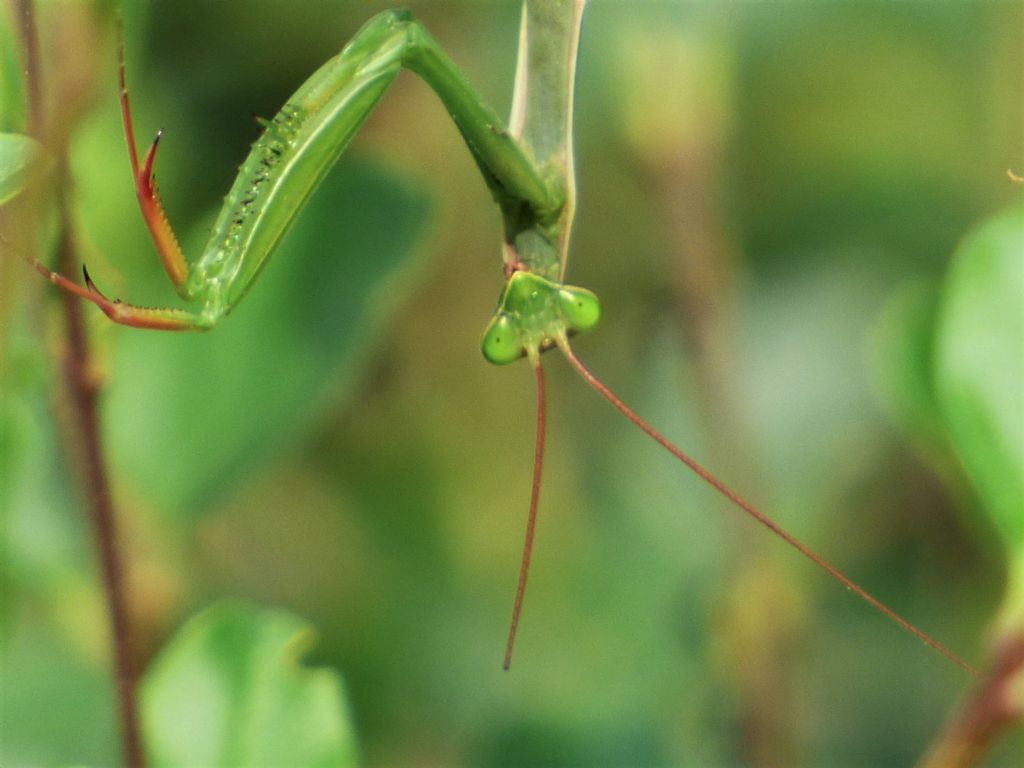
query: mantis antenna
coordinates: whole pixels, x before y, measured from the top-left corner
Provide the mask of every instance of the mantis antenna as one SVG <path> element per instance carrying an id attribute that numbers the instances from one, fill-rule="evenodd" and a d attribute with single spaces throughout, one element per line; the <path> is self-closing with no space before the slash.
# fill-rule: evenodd
<path id="1" fill-rule="evenodd" d="M 535 372 L 537 396 L 537 424 L 530 500 L 525 538 L 512 615 L 506 646 L 503 667 L 506 671 L 510 668 L 519 621 L 531 559 L 541 484 L 544 451 L 546 416 L 546 399 L 544 373 L 540 360 L 531 360 Z"/>
<path id="2" fill-rule="evenodd" d="M 586 382 L 632 423 L 729 501 L 784 541 L 861 599 L 945 657 L 977 678 L 981 677 L 980 673 L 973 667 L 926 633 L 919 629 L 855 583 L 844 574 L 802 543 L 772 519 L 744 499 L 695 460 L 671 442 L 639 416 L 604 384 L 592 374 L 576 356 L 566 341 L 559 346 L 569 362 Z"/>

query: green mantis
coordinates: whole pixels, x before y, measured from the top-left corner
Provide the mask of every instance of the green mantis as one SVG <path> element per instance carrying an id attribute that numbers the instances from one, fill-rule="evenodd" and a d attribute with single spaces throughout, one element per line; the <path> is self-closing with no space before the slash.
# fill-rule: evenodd
<path id="1" fill-rule="evenodd" d="M 525 591 L 541 484 L 546 404 L 541 352 L 557 347 L 586 382 L 643 431 L 722 494 L 878 610 L 967 670 L 968 665 L 879 602 L 744 500 L 640 418 L 580 362 L 570 346 L 570 336 L 593 329 L 600 317 L 600 305 L 592 292 L 562 283 L 572 213 L 571 158 L 565 135 L 553 139 L 534 133 L 536 124 L 518 114 L 509 128 L 477 98 L 465 79 L 421 25 L 403 11 L 380 14 L 365 25 L 341 53 L 314 73 L 271 120 L 263 121 L 263 133 L 242 166 L 201 256 L 191 262 L 184 256 L 161 205 L 152 177 L 159 134 L 140 161 L 134 134 L 122 59 L 120 74 L 122 115 L 139 205 L 165 270 L 180 296 L 198 307 L 192 311 L 140 307 L 105 297 L 86 274 L 83 286 L 38 264 L 37 269 L 55 284 L 93 303 L 115 322 L 133 327 L 163 330 L 208 330 L 214 328 L 246 294 L 306 202 L 403 67 L 414 71 L 435 91 L 456 124 L 502 214 L 505 287 L 483 339 L 482 352 L 491 363 L 507 364 L 526 356 L 535 371 L 538 395 L 536 452 L 526 537 L 504 662 L 510 664 Z M 566 8 L 579 15 L 582 3 L 565 3 Z M 529 93 L 516 100 L 531 109 Z M 571 115 L 571 95 L 560 108 Z M 562 45 L 575 46 L 571 31 Z M 536 45 L 548 43 L 538 34 Z"/>

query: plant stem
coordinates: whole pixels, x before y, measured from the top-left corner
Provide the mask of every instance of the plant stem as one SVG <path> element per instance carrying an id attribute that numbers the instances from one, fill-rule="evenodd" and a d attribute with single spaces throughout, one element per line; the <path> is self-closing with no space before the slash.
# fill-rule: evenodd
<path id="1" fill-rule="evenodd" d="M 93 369 L 79 300 L 69 293 L 60 292 L 64 312 L 66 343 L 62 363 L 66 392 L 70 403 L 75 449 L 70 452 L 76 461 L 91 520 L 107 603 L 114 659 L 115 685 L 119 708 L 124 763 L 131 768 L 140 768 L 144 765 L 136 702 L 136 676 L 132 659 L 127 607 L 119 552 L 114 508 L 111 498 L 97 411 L 100 382 Z M 19 23 L 25 57 L 29 127 L 30 132 L 45 143 L 48 138 L 44 118 L 37 30 L 32 0 L 15 0 L 15 13 Z M 64 146 L 50 147 L 59 160 L 56 182 L 59 222 L 58 269 L 71 274 L 78 264 L 69 202 L 71 180 Z"/>
<path id="2" fill-rule="evenodd" d="M 940 735 L 920 764 L 920 768 L 953 768 L 978 764 L 996 737 L 1003 731 L 1024 719 L 1024 708 L 1020 701 L 1020 693 L 1014 694 L 1014 687 L 1019 689 L 1024 679 L 1024 632 L 1004 637 L 997 645 L 991 671 L 973 695 L 953 714 Z"/>
<path id="3" fill-rule="evenodd" d="M 131 651 L 130 632 L 122 567 L 118 544 L 116 517 L 111 498 L 97 410 L 100 381 L 92 368 L 80 302 L 70 293 L 60 292 L 65 318 L 66 345 L 63 363 L 64 381 L 72 408 L 72 417 L 77 433 L 79 473 L 91 520 L 108 608 L 124 761 L 129 768 L 140 768 L 144 765 L 137 713 L 136 676 Z M 59 270 L 65 273 L 73 273 L 78 263 L 67 209 L 66 192 L 60 194 L 61 233 L 58 257 Z M 69 183 L 66 171 L 62 170 L 62 188 Z"/>

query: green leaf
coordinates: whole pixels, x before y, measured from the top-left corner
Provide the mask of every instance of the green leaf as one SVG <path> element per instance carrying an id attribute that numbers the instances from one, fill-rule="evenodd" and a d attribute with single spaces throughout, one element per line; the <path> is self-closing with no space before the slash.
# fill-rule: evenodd
<path id="1" fill-rule="evenodd" d="M 210 766 L 255 768 L 259 766 L 348 766 L 356 764 L 356 744 L 345 713 L 340 683 L 333 670 L 303 667 L 299 660 L 312 641 L 312 628 L 304 621 L 286 613 L 238 603 L 221 603 L 192 618 L 161 652 L 142 681 L 141 706 L 145 743 L 153 766 Z"/>
<path id="2" fill-rule="evenodd" d="M 29 136 L 13 133 L 0 133 L 0 205 L 5 203 L 23 190 L 43 167 L 44 157 L 41 145 Z"/>
<path id="3" fill-rule="evenodd" d="M 937 286 L 921 281 L 915 281 L 900 288 L 886 304 L 871 333 L 870 355 L 876 387 L 893 417 L 914 440 L 920 450 L 933 451 L 940 446 L 944 451 L 946 443 L 944 428 L 936 405 L 933 372 L 935 316 L 937 311 Z"/>
<path id="4" fill-rule="evenodd" d="M 402 281 L 403 269 L 411 265 L 414 248 L 426 211 L 426 199 L 374 166 L 349 160 L 325 181 L 256 283 L 234 312 L 209 333 L 161 334 L 118 329 L 118 349 L 110 378 L 107 418 L 115 465 L 120 476 L 131 478 L 135 488 L 180 517 L 198 517 L 247 475 L 296 445 L 331 403 L 354 391 L 388 313 L 394 311 L 408 281 Z"/>
<path id="5" fill-rule="evenodd" d="M 953 447 L 981 499 L 991 523 L 1009 550 L 1024 556 L 1024 308 L 1024 206 L 1019 205 L 980 226 L 967 237 L 957 251 L 945 284 L 937 327 L 935 380 L 938 404 Z"/>

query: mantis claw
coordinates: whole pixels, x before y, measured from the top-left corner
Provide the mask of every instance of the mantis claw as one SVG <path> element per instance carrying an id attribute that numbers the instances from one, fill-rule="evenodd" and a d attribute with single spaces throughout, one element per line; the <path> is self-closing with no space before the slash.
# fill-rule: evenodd
<path id="1" fill-rule="evenodd" d="M 33 259 L 33 265 L 38 272 L 51 282 L 72 294 L 91 302 L 101 309 L 111 320 L 126 326 L 172 331 L 201 330 L 210 329 L 216 320 L 205 316 L 176 309 L 150 308 L 126 304 L 119 299 L 110 300 L 97 288 L 83 263 L 82 270 L 85 288 L 64 276 L 51 270 L 39 261 Z"/>
<path id="2" fill-rule="evenodd" d="M 146 192 L 150 195 L 154 195 L 154 181 L 152 171 L 158 146 L 164 130 L 160 128 L 157 132 L 144 158 L 142 167 L 139 172 L 138 177 L 138 181 L 146 186 Z"/>
<path id="3" fill-rule="evenodd" d="M 108 303 L 110 301 L 98 288 L 95 284 L 90 275 L 84 262 L 82 265 L 82 270 L 85 284 L 89 291 Z M 119 303 L 119 300 L 115 300 L 111 303 Z"/>

